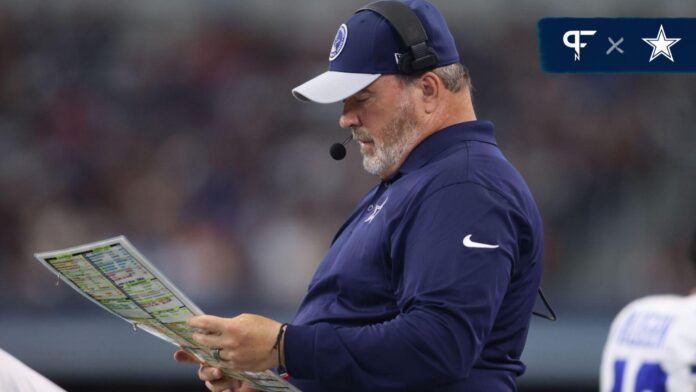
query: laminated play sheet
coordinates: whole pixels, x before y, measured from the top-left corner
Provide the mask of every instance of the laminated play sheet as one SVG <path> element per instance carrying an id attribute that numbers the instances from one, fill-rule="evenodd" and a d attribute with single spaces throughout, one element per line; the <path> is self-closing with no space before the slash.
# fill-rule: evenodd
<path id="1" fill-rule="evenodd" d="M 202 315 L 203 312 L 162 275 L 124 236 L 117 237 L 62 250 L 34 254 L 36 258 L 62 280 L 96 304 L 132 324 L 134 328 L 139 328 L 188 351 L 195 355 L 203 362 L 220 368 L 228 376 L 249 382 L 257 390 L 272 392 L 286 391 L 299 392 L 299 390 L 270 371 L 258 372 L 235 371 L 226 367 L 224 361 L 216 361 L 209 348 L 197 344 L 192 338 L 193 330 L 186 326 L 186 320 L 193 315 Z"/>

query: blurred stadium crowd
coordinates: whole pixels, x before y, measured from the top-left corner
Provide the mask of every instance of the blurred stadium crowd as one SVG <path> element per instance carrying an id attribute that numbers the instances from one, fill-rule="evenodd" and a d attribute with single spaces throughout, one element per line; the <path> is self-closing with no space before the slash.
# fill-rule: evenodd
<path id="1" fill-rule="evenodd" d="M 329 46 L 342 15 L 332 16 L 310 36 L 263 28 L 265 22 L 228 14 L 195 23 L 176 18 L 163 21 L 134 20 L 126 15 L 97 9 L 58 11 L 49 7 L 23 7 L 0 5 L 0 277 L 0 311 L 4 314 L 85 308 L 85 301 L 68 300 L 67 290 L 55 290 L 53 277 L 31 257 L 33 253 L 124 234 L 202 308 L 273 306 L 294 310 L 333 235 L 362 193 L 377 181 L 362 171 L 356 147 L 349 147 L 349 159 L 339 163 L 328 158 L 328 146 L 348 135 L 336 125 L 340 107 L 322 107 L 294 102 L 289 90 L 326 65 Z M 458 13 L 447 15 L 473 79 L 477 117 L 495 122 L 500 146 L 527 179 L 541 209 L 547 235 L 544 284 L 561 313 L 613 311 L 635 296 L 657 292 L 682 292 L 693 285 L 684 256 L 688 235 L 696 223 L 696 132 L 696 78 L 683 75 L 557 75 L 542 73 L 538 67 L 535 20 L 522 19 L 497 26 L 494 34 L 482 29 L 486 22 L 457 23 Z"/>

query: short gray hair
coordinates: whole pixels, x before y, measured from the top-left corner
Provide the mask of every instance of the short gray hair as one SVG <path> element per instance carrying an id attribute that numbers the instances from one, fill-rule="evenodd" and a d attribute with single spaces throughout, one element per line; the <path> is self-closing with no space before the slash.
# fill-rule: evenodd
<path id="1" fill-rule="evenodd" d="M 471 92 L 473 88 L 468 69 L 461 63 L 457 62 L 449 65 L 443 66 L 430 70 L 432 72 L 436 74 L 442 81 L 446 89 L 455 93 L 461 91 L 464 86 Z M 410 84 L 422 76 L 426 71 L 415 74 L 405 75 L 397 75 L 400 80 L 405 84 Z"/>

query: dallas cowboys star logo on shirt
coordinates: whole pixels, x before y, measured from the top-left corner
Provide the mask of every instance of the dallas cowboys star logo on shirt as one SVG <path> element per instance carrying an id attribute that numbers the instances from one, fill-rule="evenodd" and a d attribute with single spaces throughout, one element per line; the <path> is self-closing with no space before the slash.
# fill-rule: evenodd
<path id="1" fill-rule="evenodd" d="M 364 220 L 364 223 L 371 223 L 377 215 L 382 209 L 388 200 L 388 196 L 381 204 L 376 204 L 370 215 Z"/>

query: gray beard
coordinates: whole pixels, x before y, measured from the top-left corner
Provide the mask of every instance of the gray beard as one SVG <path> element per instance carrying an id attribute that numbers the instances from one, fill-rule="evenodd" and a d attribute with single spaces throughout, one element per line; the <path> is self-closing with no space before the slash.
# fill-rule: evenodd
<path id="1" fill-rule="evenodd" d="M 418 136 L 417 125 L 413 112 L 413 105 L 405 96 L 396 115 L 391 123 L 386 125 L 383 130 L 381 140 L 374 139 L 374 153 L 369 155 L 363 153 L 363 167 L 369 173 L 375 175 L 380 175 L 395 164 L 405 158 L 405 154 L 410 151 L 415 143 Z"/>

